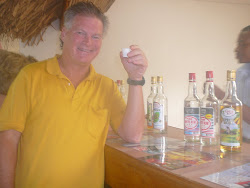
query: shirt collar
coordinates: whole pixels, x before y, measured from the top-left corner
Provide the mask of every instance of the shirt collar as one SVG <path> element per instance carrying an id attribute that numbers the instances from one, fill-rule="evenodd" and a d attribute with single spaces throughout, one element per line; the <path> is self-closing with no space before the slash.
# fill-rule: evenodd
<path id="1" fill-rule="evenodd" d="M 66 76 L 62 73 L 60 69 L 58 60 L 57 58 L 61 57 L 57 55 L 58 56 L 56 56 L 52 58 L 48 61 L 47 60 L 47 64 L 46 67 L 49 74 L 55 75 L 60 77 L 61 78 L 65 78 Z M 95 79 L 96 77 L 96 73 L 94 68 L 92 64 L 90 66 L 90 71 L 88 75 L 84 80 L 88 80 L 90 81 Z"/>

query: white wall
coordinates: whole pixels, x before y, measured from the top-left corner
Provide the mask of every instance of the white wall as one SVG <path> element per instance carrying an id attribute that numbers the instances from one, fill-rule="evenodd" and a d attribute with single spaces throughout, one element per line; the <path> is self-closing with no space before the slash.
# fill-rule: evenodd
<path id="1" fill-rule="evenodd" d="M 145 75 L 146 83 L 144 87 L 144 100 L 146 105 L 146 99 L 150 91 L 150 77 L 156 75 L 162 75 L 164 79 L 165 92 L 169 102 L 169 124 L 176 127 L 183 128 L 183 101 L 187 94 L 188 80 L 188 72 L 197 72 L 198 93 L 201 98 L 202 94 L 201 86 L 205 79 L 205 70 L 214 70 L 215 83 L 222 88 L 225 86 L 226 78 L 226 70 L 231 69 L 237 69 L 239 66 L 235 58 L 234 49 L 239 31 L 245 26 L 250 24 L 250 4 L 244 4 L 245 0 L 239 1 L 227 1 L 230 3 L 220 3 L 219 0 L 212 1 L 192 0 L 116 0 L 107 13 L 111 23 L 109 31 L 103 42 L 103 46 L 101 52 L 94 63 L 97 72 L 101 73 L 115 80 L 128 78 L 119 59 L 119 52 L 121 48 L 129 46 L 131 44 L 137 44 L 143 49 L 149 60 L 149 66 Z M 41 60 L 52 56 L 60 51 L 58 39 L 59 35 L 58 31 L 50 27 L 44 38 L 44 42 L 35 47 L 28 47 L 20 46 L 20 52 L 34 56 Z"/>
<path id="2" fill-rule="evenodd" d="M 60 35 L 60 24 L 59 20 L 57 20 L 52 23 L 52 26 L 48 27 L 46 31 L 43 36 L 43 41 L 39 42 L 38 45 L 30 46 L 26 45 L 26 43 L 24 43 L 20 42 L 20 53 L 27 55 L 31 55 L 35 57 L 36 59 L 40 61 L 45 59 L 50 58 L 55 56 L 55 54 L 61 54 L 60 43 L 60 39 L 59 41 Z"/>

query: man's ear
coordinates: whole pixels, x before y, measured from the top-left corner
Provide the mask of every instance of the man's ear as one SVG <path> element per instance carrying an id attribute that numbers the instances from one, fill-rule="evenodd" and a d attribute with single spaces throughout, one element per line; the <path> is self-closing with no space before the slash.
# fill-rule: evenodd
<path id="1" fill-rule="evenodd" d="M 61 36 L 60 37 L 63 42 L 66 35 L 67 29 L 64 27 L 63 27 L 61 32 Z"/>

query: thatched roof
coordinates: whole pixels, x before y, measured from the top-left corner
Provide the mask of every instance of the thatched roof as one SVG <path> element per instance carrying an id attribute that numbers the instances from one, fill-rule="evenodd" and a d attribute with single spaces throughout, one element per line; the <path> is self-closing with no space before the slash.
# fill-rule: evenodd
<path id="1" fill-rule="evenodd" d="M 80 1 L 85 1 L 83 0 L 0 0 L 0 38 L 6 37 L 12 39 L 21 39 L 21 41 L 31 46 L 38 43 L 43 40 L 42 37 L 48 26 L 50 26 L 53 21 L 57 19 L 61 19 L 64 11 L 67 7 Z M 108 10 L 115 0 L 90 0 L 104 12 Z"/>

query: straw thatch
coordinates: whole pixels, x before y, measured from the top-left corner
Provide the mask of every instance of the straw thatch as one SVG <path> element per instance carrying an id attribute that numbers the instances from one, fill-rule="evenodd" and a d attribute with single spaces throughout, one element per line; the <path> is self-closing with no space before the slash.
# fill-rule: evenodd
<path id="1" fill-rule="evenodd" d="M 0 49 L 0 94 L 6 95 L 11 84 L 16 77 L 20 70 L 25 66 L 31 63 L 37 62 L 37 61 L 34 57 L 30 56 L 25 56 L 21 54 L 7 51 L 8 50 L 4 50 Z"/>
<path id="2" fill-rule="evenodd" d="M 6 37 L 11 39 L 15 39 L 19 38 L 23 42 L 31 46 L 36 45 L 44 39 L 42 37 L 48 26 L 50 26 L 53 21 L 57 19 L 61 19 L 65 8 L 70 5 L 83 0 L 22 0 L 0 0 L 0 38 Z M 107 11 L 115 0 L 91 0 L 94 4 L 100 8 L 103 12 Z"/>

